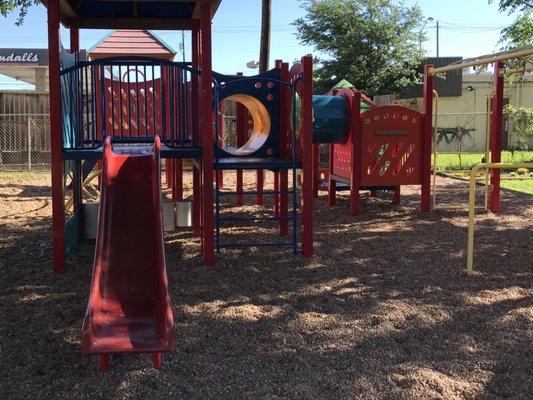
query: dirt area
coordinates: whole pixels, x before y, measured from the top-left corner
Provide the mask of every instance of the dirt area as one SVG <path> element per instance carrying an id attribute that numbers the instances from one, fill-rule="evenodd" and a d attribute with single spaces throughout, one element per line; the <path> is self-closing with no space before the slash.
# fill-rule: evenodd
<path id="1" fill-rule="evenodd" d="M 400 206 L 392 206 L 388 200 L 364 197 L 360 217 L 349 218 L 347 194 L 340 194 L 337 206 L 328 210 L 324 193 L 316 201 L 316 226 L 315 259 L 309 262 L 287 250 L 257 249 L 226 251 L 217 256 L 217 268 L 203 268 L 199 255 L 200 241 L 185 230 L 166 235 L 167 264 L 176 328 L 176 350 L 164 356 L 162 370 L 152 370 L 148 355 L 112 357 L 110 372 L 103 374 L 97 371 L 95 359 L 81 354 L 81 326 L 88 296 L 92 265 L 93 243 L 84 243 L 66 275 L 51 273 L 49 176 L 41 175 L 19 177 L 0 174 L 0 355 L 0 399 L 410 399 L 533 399 L 533 270 L 533 197 L 504 190 L 501 217 L 482 213 L 477 219 L 475 277 L 465 277 L 466 211 L 455 208 L 466 203 L 465 192 L 447 192 L 439 196 L 440 208 L 429 215 L 420 213 L 418 188 L 405 188 Z M 267 236 L 268 230 L 250 226 L 226 231 L 227 241 L 248 240 Z M 261 208 L 251 205 L 241 209 L 227 205 L 226 212 L 262 213 Z M 465 187 L 464 183 L 442 177 L 438 183 L 449 188 Z"/>

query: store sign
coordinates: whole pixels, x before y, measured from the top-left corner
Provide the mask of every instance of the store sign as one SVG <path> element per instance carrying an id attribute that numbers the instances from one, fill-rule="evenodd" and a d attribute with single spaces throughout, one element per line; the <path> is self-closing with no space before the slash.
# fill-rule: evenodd
<path id="1" fill-rule="evenodd" d="M 35 65 L 46 66 L 48 63 L 48 53 L 46 49 L 5 49 L 0 49 L 0 64 L 22 64 Z"/>
<path id="2" fill-rule="evenodd" d="M 26 53 L 19 54 L 12 52 L 11 54 L 7 55 L 0 55 L 0 62 L 7 63 L 38 63 L 39 61 L 39 55 L 35 53 L 31 52 L 24 52 Z"/>

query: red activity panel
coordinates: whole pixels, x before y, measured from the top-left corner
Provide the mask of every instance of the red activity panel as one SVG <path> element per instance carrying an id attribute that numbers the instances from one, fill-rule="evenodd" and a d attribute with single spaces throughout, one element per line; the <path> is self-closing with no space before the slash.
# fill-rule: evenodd
<path id="1" fill-rule="evenodd" d="M 421 156 L 422 114 L 414 110 L 400 106 L 385 106 L 375 108 L 367 111 L 361 115 L 361 132 L 362 136 L 361 147 L 361 186 L 393 186 L 398 185 L 421 184 Z"/>

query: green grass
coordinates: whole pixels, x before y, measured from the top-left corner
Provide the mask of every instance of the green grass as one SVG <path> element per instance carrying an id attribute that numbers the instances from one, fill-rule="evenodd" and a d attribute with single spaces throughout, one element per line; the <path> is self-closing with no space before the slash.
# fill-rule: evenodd
<path id="1" fill-rule="evenodd" d="M 485 153 L 461 153 L 461 164 L 459 161 L 459 157 L 458 153 L 438 153 L 437 158 L 437 166 L 438 170 L 443 171 L 468 170 L 477 164 L 481 163 Z M 504 151 L 502 154 L 502 162 L 533 162 L 533 151 L 518 151 L 514 153 L 514 157 L 509 151 Z"/>
<path id="2" fill-rule="evenodd" d="M 500 184 L 502 188 L 522 192 L 524 193 L 533 195 L 533 179 L 523 179 L 519 180 L 502 180 Z"/>
<path id="3" fill-rule="evenodd" d="M 43 178 L 50 174 L 49 172 L 43 171 L 0 171 L 0 182 L 8 182 L 19 181 L 39 179 Z"/>

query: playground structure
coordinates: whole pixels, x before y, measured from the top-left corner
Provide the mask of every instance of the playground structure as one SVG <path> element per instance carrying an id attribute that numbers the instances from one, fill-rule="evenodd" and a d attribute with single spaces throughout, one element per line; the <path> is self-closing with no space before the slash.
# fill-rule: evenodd
<path id="1" fill-rule="evenodd" d="M 430 179 L 429 161 L 431 145 L 431 118 L 423 118 L 431 114 L 431 108 L 427 106 L 423 114 L 409 108 L 398 106 L 390 106 L 374 107 L 362 113 L 360 109 L 361 95 L 358 91 L 343 89 L 332 93 L 346 99 L 350 112 L 350 121 L 344 140 L 331 144 L 328 201 L 329 206 L 333 206 L 338 185 L 343 185 L 338 189 L 350 189 L 350 215 L 357 215 L 359 211 L 359 190 L 393 190 L 393 202 L 398 203 L 400 199 L 400 186 L 408 184 L 413 185 L 421 185 L 421 211 L 429 211 Z M 424 87 L 425 100 L 423 104 L 431 103 L 432 87 Z M 429 124 L 423 124 L 429 119 Z"/>
<path id="2" fill-rule="evenodd" d="M 84 221 L 80 214 L 83 188 L 83 161 L 103 159 L 100 209 L 91 295 L 84 325 L 83 348 L 86 353 L 100 356 L 100 369 L 108 369 L 108 354 L 137 352 L 150 353 L 155 367 L 160 367 L 161 353 L 172 349 L 172 313 L 166 280 L 161 214 L 160 158 L 165 159 L 174 200 L 180 197 L 183 159 L 193 159 L 193 234 L 202 238 L 203 265 L 214 266 L 215 253 L 225 248 L 263 247 L 288 247 L 308 258 L 313 257 L 313 197 L 317 189 L 318 176 L 316 144 L 331 144 L 331 161 L 329 179 L 329 205 L 334 203 L 336 189 L 350 188 L 350 213 L 355 216 L 359 210 L 359 189 L 394 190 L 394 201 L 399 201 L 400 185 L 421 185 L 421 210 L 430 211 L 430 164 L 432 124 L 433 70 L 429 65 L 425 69 L 423 113 L 397 106 L 374 107 L 361 114 L 361 94 L 357 90 L 339 89 L 326 96 L 312 96 L 312 58 L 308 55 L 291 67 L 280 60 L 271 71 L 254 76 L 214 74 L 211 67 L 211 19 L 220 1 L 172 2 L 175 15 L 164 7 L 147 12 L 148 1 L 132 1 L 128 9 L 111 4 L 100 8 L 96 17 L 90 10 L 90 1 L 73 11 L 69 1 L 48 0 L 46 4 L 48 11 L 52 153 L 54 272 L 65 272 L 67 256 L 71 257 L 81 236 Z M 59 54 L 59 20 L 70 28 L 70 50 L 74 55 L 79 48 L 79 28 L 189 29 L 192 33 L 192 62 L 175 62 L 147 57 L 111 57 L 82 62 Z M 222 240 L 224 224 L 235 222 L 256 223 L 264 219 L 278 221 L 280 235 L 288 240 L 259 243 L 233 243 Z M 275 215 L 267 217 L 225 217 L 221 211 L 223 196 L 234 196 L 240 204 L 243 196 L 274 195 Z M 221 144 L 221 105 L 223 101 L 237 101 L 237 148 L 228 148 Z M 72 216 L 65 220 L 65 170 L 72 173 Z M 243 191 L 242 172 L 246 170 L 259 170 L 257 191 Z M 222 190 L 222 171 L 237 171 L 237 190 Z M 274 171 L 274 190 L 263 190 L 262 179 L 265 170 Z M 301 192 L 297 191 L 297 173 L 300 169 L 302 178 Z M 253 123 L 249 138 L 245 134 L 250 119 Z"/>
<path id="3" fill-rule="evenodd" d="M 194 6 L 177 1 L 172 6 L 173 14 L 167 10 L 148 11 L 146 2 L 131 2 L 137 11 L 134 16 L 112 4 L 102 7 L 96 17 L 87 4 L 77 9 L 75 18 L 69 2 L 47 1 L 49 33 L 52 155 L 54 272 L 65 272 L 67 258 L 72 256 L 83 231 L 82 202 L 83 182 L 96 176 L 82 168 L 103 158 L 100 206 L 92 287 L 84 326 L 83 347 L 86 353 L 100 356 L 100 369 L 107 370 L 109 354 L 137 352 L 151 353 L 155 368 L 160 367 L 161 353 L 172 349 L 172 313 L 167 289 L 161 223 L 160 156 L 170 167 L 171 187 L 176 191 L 177 173 L 176 160 L 193 159 L 194 234 L 202 238 L 203 265 L 214 266 L 214 249 L 255 246 L 291 246 L 295 254 L 300 246 L 304 257 L 312 257 L 313 236 L 312 187 L 312 58 L 305 57 L 291 68 L 279 60 L 271 71 L 254 77 L 230 76 L 213 73 L 211 67 L 211 19 L 220 2 L 193 1 Z M 273 170 L 279 177 L 278 189 L 261 193 L 276 196 L 280 205 L 277 215 L 270 219 L 279 220 L 281 236 L 288 235 L 288 223 L 292 221 L 292 234 L 287 242 L 253 243 L 224 243 L 221 239 L 222 224 L 229 221 L 220 215 L 221 197 L 229 194 L 220 191 L 219 171 Z M 79 28 L 116 27 L 192 30 L 192 63 L 181 63 L 141 56 L 99 58 L 89 61 L 79 61 L 76 56 L 79 45 Z M 220 102 L 226 99 L 238 100 L 249 111 L 254 123 L 252 135 L 237 149 L 227 149 L 219 146 L 220 128 L 219 124 Z M 59 32 L 60 20 L 70 28 L 70 55 L 60 51 Z M 298 200 L 297 184 L 288 185 L 289 170 L 295 180 L 297 168 L 303 171 L 304 187 Z M 300 124 L 296 131 L 295 102 L 300 101 Z M 72 200 L 65 202 L 66 189 L 73 191 Z M 65 220 L 65 206 L 72 206 L 72 214 Z M 67 185 L 65 177 L 70 175 L 73 180 Z M 231 220 L 248 221 L 245 216 Z M 252 195 L 256 192 L 243 192 L 239 195 Z M 289 197 L 292 205 L 289 218 Z M 106 20 L 108 14 L 117 18 Z M 299 203 L 302 215 L 298 219 Z"/>

